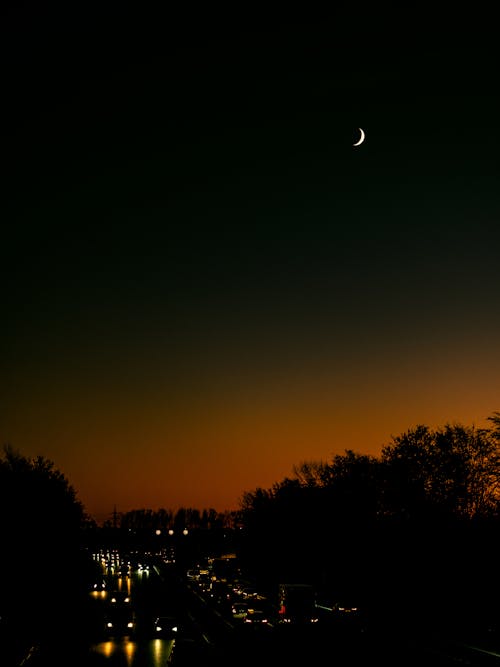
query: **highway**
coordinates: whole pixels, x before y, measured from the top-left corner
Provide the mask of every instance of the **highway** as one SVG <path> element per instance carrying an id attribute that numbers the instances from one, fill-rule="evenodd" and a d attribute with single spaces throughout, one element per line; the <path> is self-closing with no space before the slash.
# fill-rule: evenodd
<path id="1" fill-rule="evenodd" d="M 313 667 L 328 664 L 342 666 L 392 665 L 448 667 L 462 665 L 500 665 L 500 641 L 495 637 L 474 639 L 462 637 L 453 639 L 410 631 L 402 622 L 398 627 L 384 624 L 383 618 L 372 624 L 346 617 L 341 620 L 326 607 L 318 610 L 318 622 L 305 627 L 280 623 L 271 603 L 267 604 L 266 623 L 247 623 L 244 618 L 235 619 L 231 610 L 233 601 L 242 598 L 241 592 L 235 594 L 231 580 L 216 585 L 206 580 L 191 579 L 173 563 L 157 555 L 99 551 L 92 555 L 96 565 L 96 578 L 89 590 L 87 603 L 76 616 L 66 615 L 63 609 L 58 617 L 61 631 L 50 641 L 31 647 L 17 667 L 163 667 L 189 665 L 197 667 L 243 667 L 273 665 Z M 155 629 L 156 617 L 169 617 L 175 620 L 176 631 Z M 262 602 L 249 598 L 250 607 L 263 606 Z"/>

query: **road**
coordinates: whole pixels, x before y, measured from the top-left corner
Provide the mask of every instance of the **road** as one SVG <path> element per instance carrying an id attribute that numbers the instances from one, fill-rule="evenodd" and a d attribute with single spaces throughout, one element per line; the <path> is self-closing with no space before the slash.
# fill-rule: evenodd
<path id="1" fill-rule="evenodd" d="M 101 552 L 94 555 L 105 589 L 89 591 L 88 603 L 75 618 L 61 616 L 61 630 L 54 639 L 27 652 L 19 667 L 163 667 L 189 665 L 195 667 L 242 667 L 274 665 L 315 667 L 330 664 L 341 667 L 379 664 L 412 667 L 417 666 L 454 667 L 468 665 L 500 665 L 500 641 L 485 638 L 452 640 L 428 633 L 424 635 L 407 631 L 403 623 L 398 627 L 384 625 L 383 621 L 370 626 L 357 622 L 340 622 L 324 612 L 318 623 L 306 627 L 286 626 L 271 618 L 271 624 L 253 626 L 232 618 L 229 601 L 221 594 L 215 599 L 202 587 L 186 580 L 185 574 L 156 556 L 140 556 L 129 566 L 129 555 L 122 559 L 117 553 Z M 126 620 L 133 619 L 133 627 L 115 630 L 107 627 L 110 616 L 114 591 L 121 592 L 131 602 L 119 601 Z M 178 622 L 178 632 L 171 637 L 155 636 L 154 621 L 157 616 L 174 616 Z M 96 587 L 102 583 L 96 576 Z"/>

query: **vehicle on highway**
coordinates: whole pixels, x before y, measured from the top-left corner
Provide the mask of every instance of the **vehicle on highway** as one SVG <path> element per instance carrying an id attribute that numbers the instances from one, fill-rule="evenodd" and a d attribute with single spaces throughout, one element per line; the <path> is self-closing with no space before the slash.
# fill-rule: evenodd
<path id="1" fill-rule="evenodd" d="M 246 618 L 248 612 L 249 606 L 246 602 L 234 602 L 232 606 L 231 611 L 233 619 L 237 620 L 241 620 Z"/>
<path id="2" fill-rule="evenodd" d="M 118 606 L 126 605 L 130 605 L 131 598 L 127 591 L 111 591 L 109 599 L 110 604 Z"/>
<path id="3" fill-rule="evenodd" d="M 248 625 L 269 625 L 269 616 L 267 612 L 263 609 L 259 609 L 249 608 L 246 614 L 244 619 L 244 623 Z"/>
<path id="4" fill-rule="evenodd" d="M 335 623 L 344 630 L 355 631 L 362 631 L 364 627 L 365 621 L 363 613 L 357 604 L 350 604 L 342 601 L 335 606 L 332 616 Z"/>
<path id="5" fill-rule="evenodd" d="M 337 605 L 336 610 L 339 614 L 354 614 L 358 612 L 360 608 L 356 605 L 346 605 L 345 603 L 341 603 Z"/>
<path id="6" fill-rule="evenodd" d="M 318 610 L 316 604 L 316 594 L 313 586 L 306 583 L 281 583 L 279 586 L 279 612 L 279 623 L 306 624 L 318 622 Z"/>
<path id="7" fill-rule="evenodd" d="M 105 615 L 104 626 L 105 633 L 109 636 L 117 637 L 128 636 L 132 636 L 136 629 L 136 621 L 134 613 L 130 610 L 127 611 L 110 609 Z"/>
<path id="8" fill-rule="evenodd" d="M 245 599 L 256 599 L 260 596 L 256 588 L 252 587 L 245 587 L 241 589 L 241 596 Z"/>
<path id="9" fill-rule="evenodd" d="M 175 638 L 179 633 L 179 625 L 178 620 L 175 616 L 171 615 L 163 615 L 155 618 L 154 624 L 154 635 L 157 637 L 171 638 Z"/>
<path id="10" fill-rule="evenodd" d="M 100 578 L 93 583 L 92 588 L 93 591 L 105 591 L 107 587 L 106 582 L 104 578 Z"/>

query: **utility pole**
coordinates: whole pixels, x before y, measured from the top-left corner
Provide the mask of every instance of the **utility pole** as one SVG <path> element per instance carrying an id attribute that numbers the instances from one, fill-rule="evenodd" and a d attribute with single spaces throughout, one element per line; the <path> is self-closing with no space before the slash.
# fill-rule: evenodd
<path id="1" fill-rule="evenodd" d="M 112 514 L 112 532 L 111 530 L 112 535 L 111 539 L 112 543 L 114 549 L 118 549 L 119 545 L 118 526 L 118 514 L 115 503 Z"/>

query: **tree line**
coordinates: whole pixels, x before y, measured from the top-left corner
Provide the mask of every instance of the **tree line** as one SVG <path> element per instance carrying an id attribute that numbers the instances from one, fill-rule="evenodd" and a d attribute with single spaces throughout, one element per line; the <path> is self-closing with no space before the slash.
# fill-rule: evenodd
<path id="1" fill-rule="evenodd" d="M 212 509 L 136 510 L 120 515 L 118 526 L 98 526 L 86 512 L 73 487 L 52 462 L 42 457 L 27 458 L 7 446 L 0 461 L 0 517 L 3 539 L 0 560 L 4 573 L 14 566 L 17 572 L 37 573 L 47 581 L 78 583 L 75 573 L 85 568 L 82 552 L 84 547 L 116 527 L 122 534 L 149 535 L 171 531 L 217 536 L 202 543 L 214 549 L 236 548 L 243 567 L 268 588 L 285 579 L 309 582 L 334 596 L 353 598 L 367 608 L 404 610 L 414 617 L 424 613 L 426 618 L 446 612 L 456 621 L 458 616 L 494 614 L 494 602 L 500 590 L 497 563 L 500 544 L 500 412 L 490 415 L 488 428 L 451 424 L 435 429 L 421 424 L 391 439 L 377 457 L 346 450 L 327 461 L 305 461 L 293 467 L 293 474 L 265 489 L 260 487 L 243 493 L 238 511 L 219 513 Z M 14 576 L 6 582 L 1 600 L 0 618 L 23 619 L 24 626 L 41 617 L 41 597 L 32 595 L 32 579 Z M 52 594 L 64 604 L 69 587 L 60 584 Z"/>
<path id="2" fill-rule="evenodd" d="M 120 531 L 146 535 L 157 532 L 166 533 L 170 530 L 178 534 L 185 530 L 209 530 L 231 526 L 234 518 L 234 512 L 219 512 L 212 508 L 201 509 L 188 507 L 181 507 L 177 509 L 161 508 L 157 510 L 143 508 L 129 511 L 120 514 L 118 524 Z M 107 520 L 102 527 L 109 529 L 114 528 L 112 520 Z"/>
<path id="3" fill-rule="evenodd" d="M 53 462 L 43 457 L 28 458 L 6 445 L 0 461 L 0 570 L 3 574 L 0 601 L 0 638 L 2 642 L 2 654 L 8 664 L 22 664 L 30 647 L 37 647 L 40 642 L 71 634 L 78 625 L 78 619 L 88 596 L 87 577 L 90 573 L 90 565 L 83 548 L 82 536 L 93 522 L 65 475 L 55 467 Z"/>
<path id="4" fill-rule="evenodd" d="M 500 412 L 488 417 L 488 428 L 451 424 L 435 429 L 420 425 L 392 438 L 378 456 L 368 456 L 348 450 L 327 462 L 309 461 L 294 467 L 294 474 L 266 489 L 258 488 L 243 495 L 241 513 L 244 535 L 242 554 L 259 574 L 264 583 L 284 579 L 309 581 L 337 596 L 347 596 L 374 610 L 406 614 L 414 618 L 447 617 L 455 623 L 486 614 L 496 614 L 496 596 L 500 590 L 497 569 L 500 530 Z"/>

